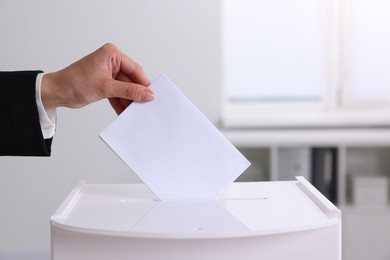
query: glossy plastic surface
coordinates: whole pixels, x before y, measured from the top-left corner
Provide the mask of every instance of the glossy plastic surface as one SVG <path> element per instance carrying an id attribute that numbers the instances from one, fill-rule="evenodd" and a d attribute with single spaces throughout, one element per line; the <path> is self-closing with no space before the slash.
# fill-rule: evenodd
<path id="1" fill-rule="evenodd" d="M 160 201 L 142 184 L 79 184 L 52 218 L 52 225 L 61 228 L 78 232 L 133 237 L 158 238 L 176 238 L 187 239 L 247 237 L 294 232 L 319 228 L 337 224 L 340 220 L 340 211 L 316 190 L 305 179 L 301 178 L 297 181 L 242 183 L 233 183 L 222 195 L 218 200 L 178 201 Z"/>

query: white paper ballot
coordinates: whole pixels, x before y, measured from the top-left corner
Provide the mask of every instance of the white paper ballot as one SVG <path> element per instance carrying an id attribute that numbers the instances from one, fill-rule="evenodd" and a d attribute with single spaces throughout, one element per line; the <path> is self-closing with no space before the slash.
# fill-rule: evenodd
<path id="1" fill-rule="evenodd" d="M 162 200 L 175 200 L 214 199 L 245 170 L 249 167 L 250 163 L 220 132 L 189 100 L 164 74 L 150 85 L 155 94 L 155 100 L 147 103 L 133 103 L 99 135 L 104 141 L 151 190 Z"/>

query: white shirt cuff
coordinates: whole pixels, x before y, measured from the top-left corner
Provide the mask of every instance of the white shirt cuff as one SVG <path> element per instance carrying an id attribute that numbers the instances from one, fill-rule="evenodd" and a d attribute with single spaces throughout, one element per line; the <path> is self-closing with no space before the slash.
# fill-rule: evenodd
<path id="1" fill-rule="evenodd" d="M 45 110 L 45 109 L 42 102 L 41 95 L 41 84 L 44 73 L 41 73 L 37 75 L 36 82 L 36 101 L 38 109 L 39 115 L 39 119 L 41 127 L 42 132 L 44 139 L 48 139 L 53 137 L 55 133 L 55 125 L 57 117 L 56 109 L 51 109 Z"/>

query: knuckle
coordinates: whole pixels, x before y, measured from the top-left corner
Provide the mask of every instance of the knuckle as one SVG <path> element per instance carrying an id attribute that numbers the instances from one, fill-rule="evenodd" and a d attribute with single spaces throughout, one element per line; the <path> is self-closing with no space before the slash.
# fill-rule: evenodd
<path id="1" fill-rule="evenodd" d="M 112 43 L 106 43 L 99 49 L 104 53 L 112 53 L 117 51 L 117 47 Z"/>
<path id="2" fill-rule="evenodd" d="M 111 49 L 116 48 L 114 44 L 112 43 L 105 43 L 102 47 L 102 48 L 107 49 Z"/>

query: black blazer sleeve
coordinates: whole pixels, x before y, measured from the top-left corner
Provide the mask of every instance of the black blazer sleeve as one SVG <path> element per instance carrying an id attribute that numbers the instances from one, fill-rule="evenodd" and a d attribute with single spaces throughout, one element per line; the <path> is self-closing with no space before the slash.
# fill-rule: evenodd
<path id="1" fill-rule="evenodd" d="M 44 139 L 42 133 L 40 124 L 35 92 L 36 78 L 41 71 L 20 71 L 16 72 L 0 72 L 0 155 L 23 156 L 50 156 L 52 139 Z"/>

